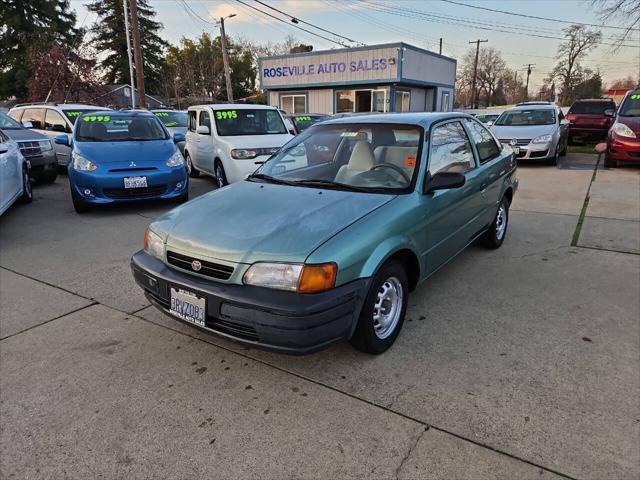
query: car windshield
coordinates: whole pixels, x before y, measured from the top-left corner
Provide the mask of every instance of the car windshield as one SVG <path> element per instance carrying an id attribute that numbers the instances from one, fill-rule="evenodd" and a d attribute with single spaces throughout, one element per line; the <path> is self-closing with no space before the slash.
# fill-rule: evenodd
<path id="1" fill-rule="evenodd" d="M 554 109 L 533 109 L 529 110 L 520 109 L 516 110 L 504 111 L 495 122 L 494 125 L 501 126 L 523 126 L 546 125 L 553 125 L 556 119 Z"/>
<path id="2" fill-rule="evenodd" d="M 576 102 L 569 108 L 568 114 L 585 114 L 600 115 L 604 115 L 605 110 L 611 109 L 615 110 L 615 102 L 584 102 Z"/>
<path id="3" fill-rule="evenodd" d="M 291 117 L 291 118 L 299 132 L 302 132 L 312 125 L 316 123 L 320 122 L 328 118 L 328 116 L 323 116 L 317 115 L 313 116 L 307 115 L 302 115 Z"/>
<path id="4" fill-rule="evenodd" d="M 620 108 L 619 115 L 627 117 L 640 117 L 640 92 L 635 93 L 630 95 L 625 99 Z"/>
<path id="5" fill-rule="evenodd" d="M 214 115 L 218 136 L 268 135 L 271 134 L 284 134 L 288 133 L 280 114 L 276 109 L 231 109 L 227 110 L 214 110 Z"/>
<path id="6" fill-rule="evenodd" d="M 21 129 L 23 128 L 21 124 L 15 120 L 4 113 L 0 112 L 0 129 L 5 130 Z"/>
<path id="7" fill-rule="evenodd" d="M 498 114 L 480 114 L 475 117 L 478 120 L 483 123 L 487 123 L 491 121 L 495 121 L 499 116 Z"/>
<path id="8" fill-rule="evenodd" d="M 423 133 L 422 128 L 414 125 L 359 123 L 351 124 L 317 125 L 298 136 L 287 144 L 256 171 L 248 180 L 311 187 L 329 188 L 350 191 L 362 191 L 380 193 L 402 193 L 414 185 L 420 156 Z"/>
<path id="9" fill-rule="evenodd" d="M 169 128 L 174 127 L 187 127 L 188 117 L 185 112 L 177 111 L 159 111 L 153 112 L 155 116 L 159 118 L 165 126 Z"/>
<path id="10" fill-rule="evenodd" d="M 108 110 L 103 110 L 95 109 L 72 110 L 62 110 L 65 116 L 69 119 L 71 123 L 75 125 L 76 119 L 84 114 L 96 112 L 103 113 L 110 111 Z"/>
<path id="11" fill-rule="evenodd" d="M 168 138 L 165 132 L 157 118 L 149 116 L 127 115 L 118 114 L 114 116 L 108 115 L 100 115 L 95 112 L 88 115 L 83 115 L 80 119 L 76 129 L 76 141 L 97 142 L 132 141 L 142 141 L 165 140 Z"/>

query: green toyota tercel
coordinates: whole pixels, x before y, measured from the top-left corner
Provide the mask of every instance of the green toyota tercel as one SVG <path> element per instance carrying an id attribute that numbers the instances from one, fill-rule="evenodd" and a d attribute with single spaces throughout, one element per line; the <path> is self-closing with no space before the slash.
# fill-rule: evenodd
<path id="1" fill-rule="evenodd" d="M 445 113 L 371 115 L 331 120 L 310 128 L 292 140 L 243 181 L 215 190 L 168 212 L 153 222 L 145 233 L 144 248 L 131 258 L 134 278 L 154 305 L 173 317 L 219 335 L 256 347 L 294 354 L 310 353 L 346 339 L 363 352 L 382 353 L 393 344 L 403 325 L 409 292 L 477 239 L 490 248 L 499 248 L 505 238 L 510 204 L 517 188 L 516 165 L 511 147 L 501 145 L 481 123 L 467 114 Z"/>

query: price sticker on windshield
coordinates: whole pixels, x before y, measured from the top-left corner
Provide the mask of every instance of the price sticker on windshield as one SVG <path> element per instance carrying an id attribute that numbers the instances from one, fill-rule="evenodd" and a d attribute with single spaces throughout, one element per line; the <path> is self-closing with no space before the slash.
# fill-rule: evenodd
<path id="1" fill-rule="evenodd" d="M 109 122 L 110 120 L 110 116 L 104 116 L 100 115 L 96 116 L 97 115 L 90 115 L 92 116 L 87 116 L 83 117 L 83 121 L 86 122 Z"/>
<path id="2" fill-rule="evenodd" d="M 68 111 L 64 113 L 70 118 L 78 117 L 81 113 L 80 111 Z"/>
<path id="3" fill-rule="evenodd" d="M 224 110 L 222 111 L 216 111 L 216 119 L 219 120 L 229 120 L 238 118 L 236 110 Z"/>
<path id="4" fill-rule="evenodd" d="M 157 112 L 154 114 L 158 117 L 169 117 L 169 113 L 165 112 Z"/>
<path id="5" fill-rule="evenodd" d="M 295 117 L 295 121 L 298 122 L 306 121 L 310 121 L 312 120 L 310 116 L 297 116 L 299 117 Z"/>
<path id="6" fill-rule="evenodd" d="M 640 94 L 634 94 L 629 97 L 633 100 L 640 100 Z"/>

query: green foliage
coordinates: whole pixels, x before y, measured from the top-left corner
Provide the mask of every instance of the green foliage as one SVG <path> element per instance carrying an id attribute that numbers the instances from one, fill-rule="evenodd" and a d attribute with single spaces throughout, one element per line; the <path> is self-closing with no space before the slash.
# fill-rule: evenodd
<path id="1" fill-rule="evenodd" d="M 65 0 L 0 0 L 0 98 L 7 98 L 13 96 L 23 100 L 27 95 L 27 83 L 31 75 L 31 67 L 28 61 L 28 50 L 37 51 L 43 54 L 48 51 L 54 41 L 68 49 L 73 43 L 78 31 L 75 27 L 76 17 L 75 12 L 69 10 L 69 2 Z M 80 43 L 81 37 L 76 42 Z"/>
<path id="2" fill-rule="evenodd" d="M 91 0 L 86 7 L 92 12 L 98 15 L 98 19 L 91 29 L 93 47 L 99 52 L 107 52 L 100 65 L 104 72 L 103 80 L 107 83 L 129 83 L 130 79 L 124 22 L 123 0 Z M 148 0 L 137 0 L 138 12 L 138 17 L 145 82 L 145 90 L 149 93 L 154 93 L 159 90 L 162 76 L 164 51 L 168 44 L 156 33 L 162 28 L 162 24 L 154 20 L 155 11 L 150 5 Z"/>

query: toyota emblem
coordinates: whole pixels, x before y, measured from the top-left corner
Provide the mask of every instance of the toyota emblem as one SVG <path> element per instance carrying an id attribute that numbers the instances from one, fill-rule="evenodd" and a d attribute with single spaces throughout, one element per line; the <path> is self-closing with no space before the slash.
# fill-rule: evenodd
<path id="1" fill-rule="evenodd" d="M 197 272 L 201 270 L 202 266 L 201 262 L 197 260 L 193 260 L 191 264 L 192 269 Z"/>
<path id="2" fill-rule="evenodd" d="M 512 146 L 516 146 L 518 142 L 517 139 L 511 139 L 509 143 L 511 147 Z"/>

